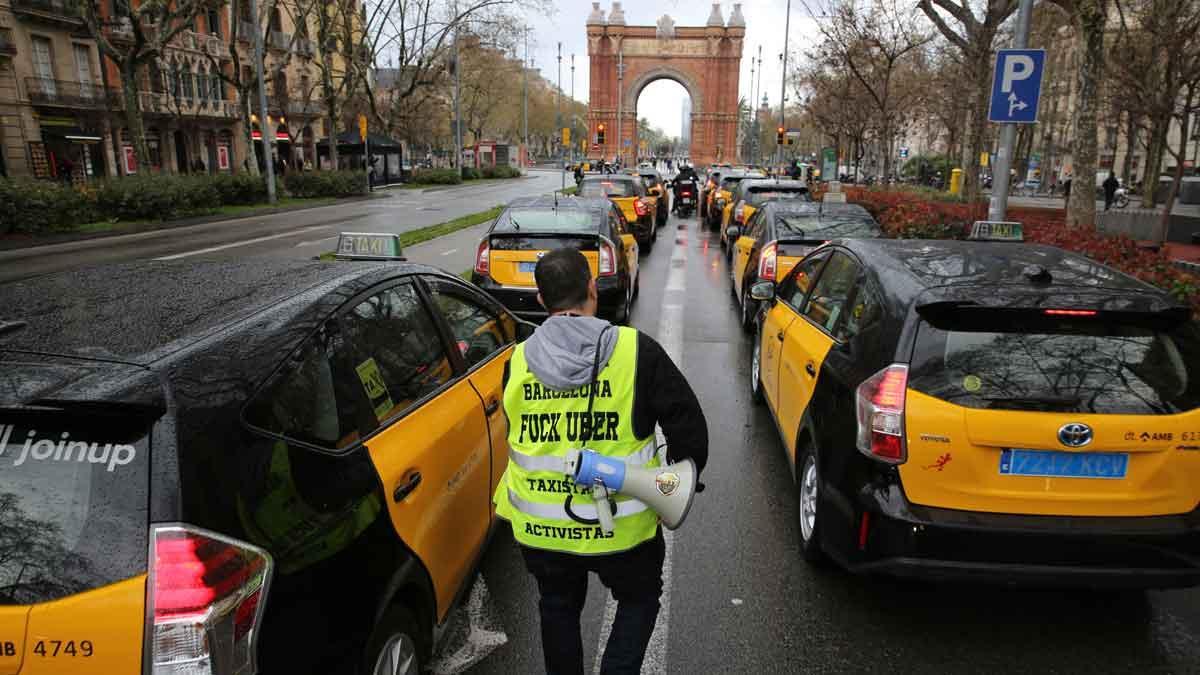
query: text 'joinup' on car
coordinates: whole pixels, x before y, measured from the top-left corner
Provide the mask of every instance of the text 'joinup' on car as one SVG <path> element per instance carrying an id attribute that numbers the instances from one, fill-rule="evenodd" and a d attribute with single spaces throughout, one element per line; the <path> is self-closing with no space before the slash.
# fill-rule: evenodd
<path id="1" fill-rule="evenodd" d="M 1200 334 L 1188 308 L 1161 291 L 1092 260 L 1051 247 L 1002 242 L 848 239 L 833 241 L 810 254 L 777 284 L 756 283 L 751 294 L 766 305 L 754 345 L 750 377 L 755 395 L 766 399 L 796 481 L 796 510 L 803 556 L 812 561 L 828 557 L 852 571 L 1040 585 L 1163 587 L 1200 585 Z M 1009 236 L 1020 224 L 985 225 Z"/>
<path id="2" fill-rule="evenodd" d="M 471 280 L 523 319 L 540 321 L 548 315 L 539 301 L 535 275 L 536 263 L 550 250 L 569 247 L 579 249 L 587 259 L 597 286 L 600 316 L 618 323 L 626 322 L 640 287 L 639 246 L 620 208 L 609 199 L 551 196 L 514 199 L 502 212 L 479 243 Z"/>
<path id="3" fill-rule="evenodd" d="M 495 521 L 491 497 L 507 463 L 506 425 L 500 407 L 502 371 L 515 343 L 532 329 L 475 287 L 437 269 L 400 262 L 285 262 L 256 258 L 251 262 L 160 262 L 89 268 L 0 285 L 4 308 L 0 333 L 0 542 L 8 552 L 0 565 L 0 672 L 240 675 L 254 673 L 418 673 L 452 608 L 466 592 Z M 357 235 L 339 243 L 339 252 L 383 259 L 400 253 L 394 235 Z"/>

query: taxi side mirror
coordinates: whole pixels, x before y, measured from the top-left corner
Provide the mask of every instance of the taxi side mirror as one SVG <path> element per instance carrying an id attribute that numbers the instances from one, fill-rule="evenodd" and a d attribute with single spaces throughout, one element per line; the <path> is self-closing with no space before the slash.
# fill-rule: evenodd
<path id="1" fill-rule="evenodd" d="M 761 302 L 772 302 L 775 298 L 775 283 L 771 281 L 759 281 L 751 286 L 750 291 L 750 297 L 754 300 Z"/>
<path id="2" fill-rule="evenodd" d="M 737 239 L 741 236 L 741 227 L 736 225 L 732 225 L 727 228 L 725 233 L 726 237 L 729 241 L 733 241 Z"/>
<path id="3" fill-rule="evenodd" d="M 537 327 L 534 323 L 520 319 L 517 319 L 516 324 L 516 337 L 519 342 L 527 340 L 528 338 L 532 336 Z"/>

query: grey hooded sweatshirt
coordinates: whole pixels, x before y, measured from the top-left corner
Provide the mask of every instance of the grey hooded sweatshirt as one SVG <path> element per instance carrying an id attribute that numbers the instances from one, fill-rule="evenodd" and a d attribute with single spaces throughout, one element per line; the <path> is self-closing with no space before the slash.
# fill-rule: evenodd
<path id="1" fill-rule="evenodd" d="M 541 383 L 554 390 L 571 390 L 584 386 L 591 381 L 597 346 L 599 343 L 600 355 L 598 372 L 603 371 L 615 348 L 619 331 L 607 321 L 595 317 L 579 316 L 553 316 L 546 319 L 525 342 L 525 358 L 531 372 Z"/>

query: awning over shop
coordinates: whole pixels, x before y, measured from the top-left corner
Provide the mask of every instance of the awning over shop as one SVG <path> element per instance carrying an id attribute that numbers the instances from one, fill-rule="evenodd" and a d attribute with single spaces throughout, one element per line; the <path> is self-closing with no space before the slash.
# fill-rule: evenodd
<path id="1" fill-rule="evenodd" d="M 91 132 L 87 132 L 74 125 L 68 125 L 48 124 L 43 122 L 40 126 L 43 137 L 61 138 L 61 139 L 77 143 L 98 143 L 102 141 L 103 137 Z"/>

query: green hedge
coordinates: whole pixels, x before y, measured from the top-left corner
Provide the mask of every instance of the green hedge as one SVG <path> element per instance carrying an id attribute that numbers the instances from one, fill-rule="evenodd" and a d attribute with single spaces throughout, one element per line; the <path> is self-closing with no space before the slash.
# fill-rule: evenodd
<path id="1" fill-rule="evenodd" d="M 222 206 L 222 192 L 218 189 L 216 180 L 209 176 L 180 176 L 161 174 L 128 177 L 103 183 L 96 193 L 96 205 L 102 217 L 111 220 L 168 220 L 210 212 Z"/>
<path id="2" fill-rule="evenodd" d="M 494 167 L 487 167 L 482 170 L 482 177 L 486 179 L 499 179 L 520 177 L 521 173 L 519 169 L 506 165 Z"/>
<path id="3" fill-rule="evenodd" d="M 248 173 L 239 173 L 237 174 L 220 174 L 213 177 L 214 182 L 224 205 L 248 205 L 265 202 L 267 198 L 267 190 L 265 176 L 254 176 Z"/>
<path id="4" fill-rule="evenodd" d="M 444 185 L 450 185 L 459 184 L 463 181 L 458 169 L 417 169 L 411 173 L 411 182 L 415 184 Z"/>
<path id="5" fill-rule="evenodd" d="M 0 234 L 23 233 L 35 233 L 68 228 L 75 224 L 94 221 L 99 217 L 93 197 L 63 184 L 46 181 L 0 179 Z"/>
<path id="6" fill-rule="evenodd" d="M 330 197 L 342 197 L 366 194 L 366 175 L 360 171 L 321 171 L 319 172 L 295 172 L 287 174 L 284 179 L 284 185 L 291 196 L 301 198 Z"/>
<path id="7" fill-rule="evenodd" d="M 481 173 L 478 169 L 471 167 L 464 167 L 462 171 L 462 176 L 464 180 L 473 180 L 481 178 Z"/>

